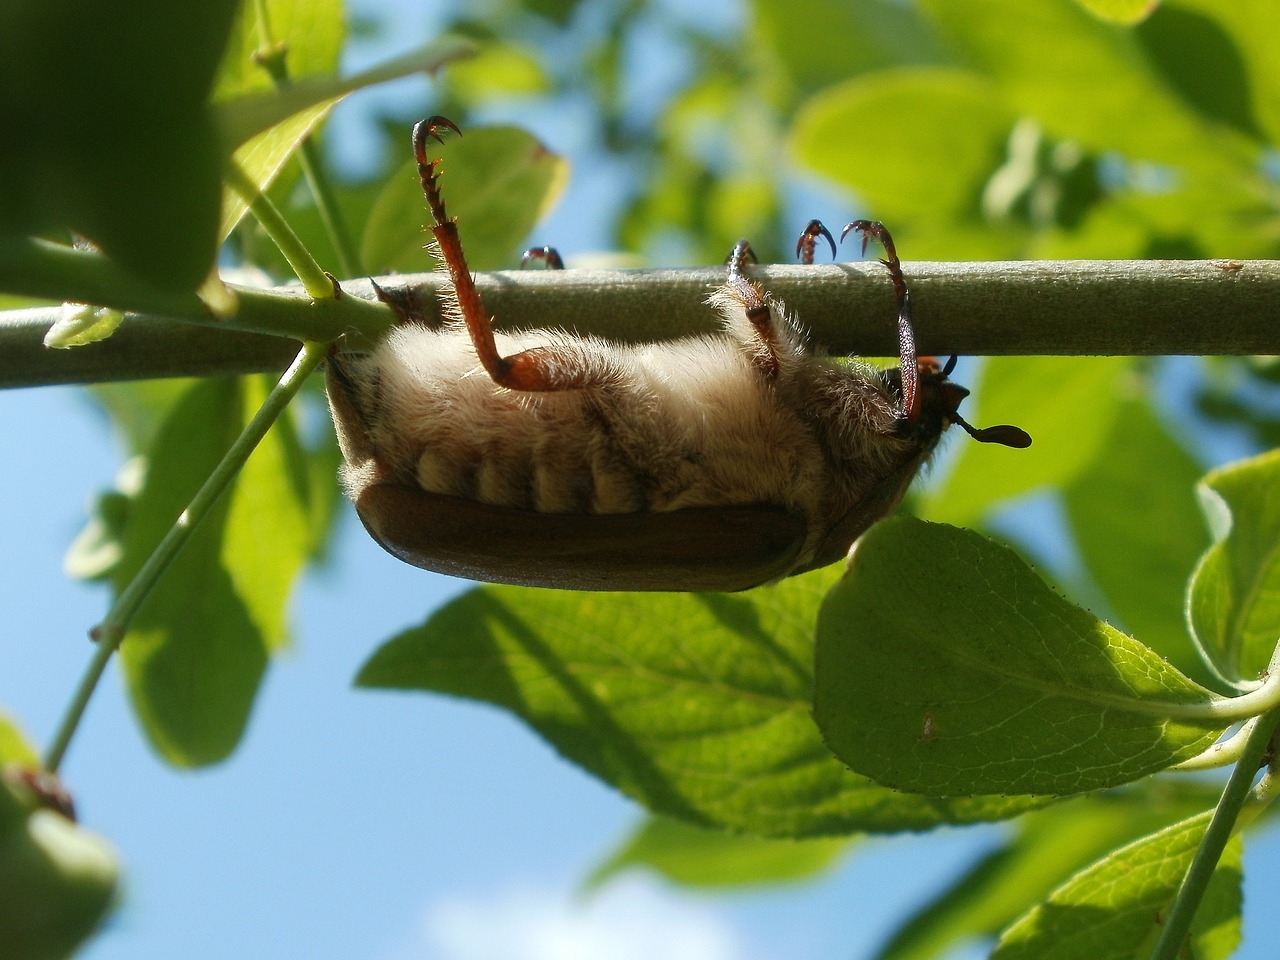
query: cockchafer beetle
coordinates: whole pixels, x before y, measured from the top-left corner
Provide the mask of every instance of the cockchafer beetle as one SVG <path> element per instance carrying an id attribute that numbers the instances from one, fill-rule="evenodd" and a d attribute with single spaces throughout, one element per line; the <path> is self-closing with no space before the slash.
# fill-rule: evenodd
<path id="1" fill-rule="evenodd" d="M 948 379 L 954 363 L 916 357 L 908 291 L 890 234 L 878 221 L 855 221 L 844 228 L 881 243 L 897 296 L 901 366 L 882 372 L 853 359 L 833 359 L 810 347 L 794 318 L 745 274 L 753 253 L 742 240 L 728 258 L 726 282 L 708 297 L 722 324 L 721 333 L 631 346 L 556 330 L 495 333 L 468 268 L 455 220 L 447 216 L 428 142 L 455 124 L 435 116 L 414 125 L 413 145 L 438 251 L 451 281 L 440 323 L 402 322 L 367 356 L 333 352 L 327 367 L 327 390 L 345 462 L 341 478 L 368 531 L 393 556 L 429 570 L 483 581 L 584 590 L 737 591 L 821 567 L 844 557 L 859 534 L 895 508 L 948 425 L 955 422 L 978 440 L 1025 448 L 1031 437 L 1015 426 L 974 429 L 956 411 L 968 391 Z M 796 245 L 801 260 L 811 263 L 818 238 L 837 248 L 827 228 L 812 220 Z"/>

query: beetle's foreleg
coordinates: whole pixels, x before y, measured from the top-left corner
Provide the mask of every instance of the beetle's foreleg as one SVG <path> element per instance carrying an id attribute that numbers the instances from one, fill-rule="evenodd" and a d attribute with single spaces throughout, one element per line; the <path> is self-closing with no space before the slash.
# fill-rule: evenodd
<path id="1" fill-rule="evenodd" d="M 920 392 L 918 388 L 919 374 L 911 311 L 910 296 L 892 238 L 886 227 L 878 221 L 856 220 L 846 225 L 842 232 L 841 241 L 851 232 L 858 232 L 862 238 L 862 251 L 864 255 L 869 241 L 874 238 L 885 249 L 885 258 L 879 260 L 889 271 L 897 299 L 898 313 L 897 319 L 900 355 L 900 364 L 902 391 L 902 404 L 901 415 L 906 420 L 913 423 L 919 419 L 921 410 Z"/>
<path id="2" fill-rule="evenodd" d="M 552 391 L 584 388 L 600 384 L 611 376 L 612 371 L 598 363 L 591 365 L 552 347 L 538 347 L 507 357 L 501 356 L 496 345 L 491 322 L 466 261 L 458 235 L 456 219 L 448 217 L 439 185 L 439 161 L 427 157 L 427 142 L 431 138 L 442 141 L 441 131 L 446 129 L 461 134 L 456 125 L 445 117 L 433 116 L 418 122 L 413 128 L 413 142 L 420 180 L 432 218 L 431 228 L 454 289 L 460 314 L 467 327 L 481 363 L 495 383 L 508 389 L 530 391 Z"/>

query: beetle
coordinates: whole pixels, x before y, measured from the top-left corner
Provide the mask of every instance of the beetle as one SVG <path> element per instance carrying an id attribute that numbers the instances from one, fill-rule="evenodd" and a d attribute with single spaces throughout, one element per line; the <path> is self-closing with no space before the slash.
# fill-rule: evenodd
<path id="1" fill-rule="evenodd" d="M 956 410 L 968 391 L 948 379 L 954 363 L 916 357 L 909 295 L 891 236 L 879 222 L 856 220 L 844 229 L 881 244 L 898 301 L 900 367 L 882 372 L 853 359 L 835 360 L 810 347 L 796 322 L 748 276 L 752 248 L 741 240 L 727 259 L 726 281 L 707 298 L 721 320 L 721 333 L 633 346 L 556 330 L 495 333 L 469 270 L 454 219 L 448 216 L 439 186 L 439 162 L 427 155 L 431 141 L 459 128 L 438 115 L 414 125 L 413 146 L 438 254 L 449 276 L 442 321 L 429 323 L 406 316 L 370 354 L 330 353 L 326 387 L 344 459 L 341 478 L 367 530 L 393 556 L 429 570 L 482 581 L 586 590 L 737 591 L 821 567 L 845 557 L 858 535 L 895 508 L 948 425 L 955 422 L 977 439 L 1021 448 L 1031 442 L 1025 431 L 1006 425 L 976 430 Z M 811 221 L 796 247 L 803 262 L 811 262 L 818 239 L 837 245 L 821 222 Z M 532 254 L 555 263 L 546 249 Z"/>

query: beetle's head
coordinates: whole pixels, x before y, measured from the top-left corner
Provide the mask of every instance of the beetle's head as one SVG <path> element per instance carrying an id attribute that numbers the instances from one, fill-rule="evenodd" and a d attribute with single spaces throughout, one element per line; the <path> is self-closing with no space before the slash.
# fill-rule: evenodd
<path id="1" fill-rule="evenodd" d="M 996 443 L 1015 448 L 1030 447 L 1031 437 L 1019 427 L 1004 424 L 983 428 L 974 428 L 958 412 L 959 405 L 971 393 L 968 389 L 949 379 L 958 359 L 952 355 L 944 366 L 935 357 L 917 357 L 916 362 L 916 381 L 912 399 L 914 403 L 905 403 L 899 430 L 906 436 L 936 439 L 947 425 L 955 423 L 976 440 L 986 443 Z M 903 396 L 908 396 L 902 387 L 902 376 L 899 368 L 885 371 L 890 384 Z"/>

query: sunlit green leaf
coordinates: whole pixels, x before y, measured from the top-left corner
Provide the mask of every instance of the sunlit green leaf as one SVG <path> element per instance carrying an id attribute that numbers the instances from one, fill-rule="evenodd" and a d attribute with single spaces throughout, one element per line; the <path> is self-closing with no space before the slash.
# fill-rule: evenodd
<path id="1" fill-rule="evenodd" d="M 1207 126 L 1145 57 L 1135 34 L 1094 18 L 1073 0 L 1038 0 L 1033 5 L 1014 0 L 988 0 L 980 4 L 963 4 L 945 0 L 921 0 L 921 4 L 941 31 L 969 60 L 997 81 L 1006 107 L 1037 119 L 1053 137 L 1075 139 L 1091 151 L 1115 150 L 1131 159 L 1164 163 L 1204 176 L 1235 174 L 1231 188 L 1254 161 L 1255 153 L 1246 140 L 1225 129 Z"/>
<path id="2" fill-rule="evenodd" d="M 134 707 L 154 747 L 171 762 L 188 767 L 222 760 L 235 746 L 243 730 L 270 652 L 282 643 L 288 590 L 310 546 L 304 467 L 287 421 L 282 420 L 253 454 L 233 489 L 221 499 L 166 571 L 137 614 L 120 651 Z M 238 433 L 265 390 L 262 380 L 209 380 L 198 383 L 183 396 L 157 434 L 149 454 L 146 478 L 130 512 L 122 560 L 112 573 L 118 591 L 130 580 Z"/>
<path id="3" fill-rule="evenodd" d="M 456 59 L 470 55 L 475 48 L 470 42 L 457 37 L 445 36 L 371 69 L 349 77 L 310 77 L 295 82 L 286 90 L 242 97 L 218 104 L 216 114 L 226 142 L 236 147 L 299 112 L 325 102 L 335 100 L 356 90 L 418 72 L 429 73 Z"/>
<path id="4" fill-rule="evenodd" d="M 5 712 L 0 709 L 0 764 L 13 763 L 29 766 L 35 765 L 38 761 L 36 752 L 14 720 Z"/>
<path id="5" fill-rule="evenodd" d="M 905 920 L 893 937 L 876 956 L 876 960 L 926 960 L 943 955 L 945 949 L 971 939 L 994 937 L 998 932 L 1045 897 L 1068 876 L 1115 848 L 1214 805 L 1219 792 L 1210 785 L 1183 780 L 1176 784 L 1145 782 L 1136 789 L 1090 795 L 1025 815 L 1016 822 L 1012 836 L 955 880 L 951 885 Z"/>
<path id="6" fill-rule="evenodd" d="M 447 135 L 444 144 L 431 143 L 432 157 L 442 158 L 440 183 L 449 214 L 457 219 L 459 232 L 470 267 L 477 270 L 511 268 L 518 264 L 519 246 L 558 197 L 569 173 L 565 159 L 551 152 L 531 134 L 514 127 L 476 127 L 463 130 L 463 136 Z M 424 248 L 432 238 L 426 227 L 428 218 L 414 161 L 410 160 L 388 182 L 369 217 L 362 246 L 362 262 L 373 273 L 425 271 L 436 264 Z M 405 154 L 412 158 L 409 129 L 404 136 Z"/>
<path id="7" fill-rule="evenodd" d="M 264 37 L 257 4 L 245 4 L 232 37 L 215 92 L 215 99 L 221 101 L 276 89 L 269 70 L 256 61 L 276 49 L 283 51 L 281 57 L 289 82 L 307 76 L 331 74 L 336 70 L 345 33 L 342 0 L 314 2 L 307 0 L 269 0 L 264 7 L 271 34 Z M 327 115 L 333 101 L 328 100 L 294 115 L 238 146 L 233 157 L 258 189 L 265 189 L 275 178 L 293 152 Z M 220 238 L 225 238 L 248 209 L 245 201 L 237 192 L 224 190 Z"/>
<path id="8" fill-rule="evenodd" d="M 1188 633 L 1183 600 L 1186 582 L 1207 541 L 1193 491 L 1202 469 L 1173 437 L 1151 409 L 1150 403 L 1139 396 L 1125 401 L 1112 422 L 1113 430 L 1096 458 L 1063 491 L 1063 499 L 1077 546 L 1092 576 L 1129 633 L 1165 657 L 1183 673 L 1203 683 L 1210 678 Z"/>
<path id="9" fill-rule="evenodd" d="M 1182 676 L 1155 653 L 1054 593 L 1013 551 L 971 531 L 902 516 L 884 520 L 858 540 L 847 575 L 827 597 L 817 624 L 815 717 L 829 747 L 855 771 L 891 787 L 929 796 L 988 794 L 1072 794 L 1125 783 L 1200 753 L 1215 741 L 1226 722 L 1177 719 L 1178 706 L 1206 703 L 1212 694 Z"/>
<path id="10" fill-rule="evenodd" d="M 1177 47 L 1170 41 L 1179 40 L 1185 62 L 1177 65 L 1182 85 L 1206 94 L 1216 80 L 1221 104 L 1209 105 L 1204 96 L 1194 97 L 1195 104 L 1213 115 L 1223 115 L 1240 128 L 1260 130 L 1263 143 L 1280 144 L 1280 58 L 1276 58 L 1273 40 L 1280 28 L 1280 6 L 1268 0 L 1237 0 L 1229 5 L 1210 0 L 1180 0 L 1175 4 L 1165 3 L 1138 32 L 1143 41 L 1148 30 L 1173 35 L 1162 37 L 1164 54 L 1159 61 L 1168 70 Z M 1198 48 L 1188 42 L 1203 36 L 1209 48 Z M 1219 31 L 1229 37 L 1229 45 L 1222 44 Z M 1173 19 L 1172 26 L 1163 22 L 1166 17 Z"/>
<path id="11" fill-rule="evenodd" d="M 1160 0 L 1077 0 L 1083 7 L 1101 19 L 1123 24 L 1134 24 L 1149 16 L 1159 4 Z"/>
<path id="12" fill-rule="evenodd" d="M 794 8 L 767 0 L 755 0 L 750 4 L 756 43 L 778 61 L 788 79 L 800 89 L 816 89 L 860 73 L 896 66 L 934 61 L 941 58 L 932 32 L 911 6 L 884 0 L 814 0 L 807 4 L 803 16 L 797 16 Z"/>
<path id="13" fill-rule="evenodd" d="M 1004 450 L 966 442 L 960 446 L 954 463 L 939 487 L 925 494 L 921 514 L 961 525 L 977 522 L 994 501 L 1067 484 L 1099 456 L 1120 408 L 1123 378 L 1133 364 L 1129 358 L 1103 357 L 995 357 L 985 362 L 979 382 L 973 385 L 978 405 L 963 411 L 972 423 L 1015 423 L 1033 437 L 1033 446 L 1022 450 Z"/>
<path id="14" fill-rule="evenodd" d="M 585 884 L 587 890 L 596 889 L 619 873 L 638 868 L 652 870 L 668 880 L 686 887 L 720 889 L 766 884 L 775 884 L 811 878 L 829 869 L 851 845 L 848 838 L 820 838 L 805 840 L 748 836 L 707 829 L 662 817 L 652 817 L 645 820 L 606 861 L 592 871 Z"/>
<path id="15" fill-rule="evenodd" d="M 1206 476 L 1198 490 L 1214 541 L 1197 566 L 1190 585 L 1187 606 L 1190 623 L 1200 644 L 1229 679 L 1253 679 L 1266 668 L 1280 636 L 1280 502 L 1274 494 L 1280 487 L 1280 449 L 1221 468 Z"/>
<path id="16" fill-rule="evenodd" d="M 950 238 L 951 249 L 962 243 L 972 259 L 1008 255 L 1011 241 L 992 247 L 974 227 L 983 185 L 998 165 L 1015 115 L 1004 106 L 996 87 L 984 78 L 958 70 L 932 68 L 884 71 L 861 76 L 828 89 L 808 100 L 797 114 L 792 130 L 791 151 L 802 165 L 853 189 L 895 232 L 911 239 L 910 257 L 928 257 L 940 255 L 926 243 L 926 237 L 939 231 L 958 233 L 958 224 L 965 223 L 963 235 Z"/>
<path id="17" fill-rule="evenodd" d="M 589 594 L 497 587 L 474 590 L 438 611 L 424 624 L 388 641 L 362 668 L 357 683 L 367 687 L 430 690 L 495 703 L 520 716 L 567 757 L 659 814 L 697 824 L 769 836 L 815 836 L 865 830 L 919 829 L 940 823 L 1002 818 L 1028 808 L 1034 802 L 1020 797 L 933 800 L 896 793 L 855 775 L 826 751 L 810 716 L 813 617 L 822 592 L 836 574 L 828 570 L 743 594 Z"/>
<path id="18" fill-rule="evenodd" d="M 1045 901 L 1025 914 L 1005 932 L 992 956 L 994 960 L 1143 960 L 1150 954 L 1175 895 L 1205 831 L 1211 814 L 1206 812 L 1122 848 L 1066 882 Z M 1229 844 L 1211 880 L 1204 901 L 1193 922 L 1186 954 L 1200 960 L 1220 960 L 1230 955 L 1240 938 L 1241 841 L 1238 835 Z"/>

